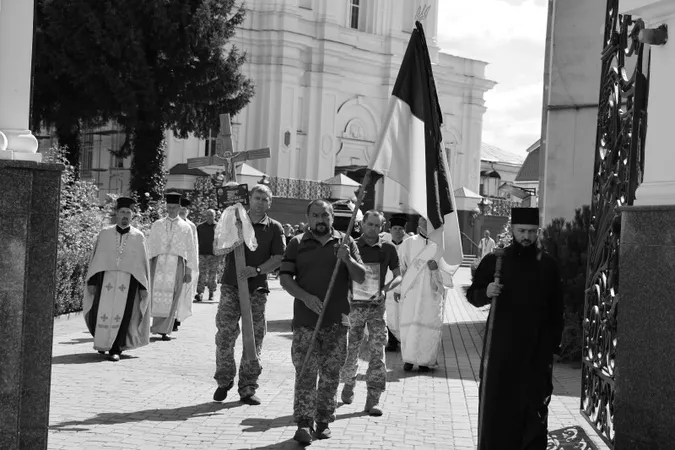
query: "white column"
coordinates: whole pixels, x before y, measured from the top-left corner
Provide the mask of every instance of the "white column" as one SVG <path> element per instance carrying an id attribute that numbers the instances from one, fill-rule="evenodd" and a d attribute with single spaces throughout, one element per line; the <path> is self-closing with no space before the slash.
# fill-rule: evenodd
<path id="1" fill-rule="evenodd" d="M 642 184 L 637 188 L 635 205 L 675 205 L 675 170 L 673 170 L 672 131 L 672 75 L 675 71 L 675 39 L 672 35 L 675 31 L 675 3 L 671 0 L 625 0 L 621 5 L 622 13 L 629 14 L 643 19 L 647 28 L 656 28 L 663 24 L 667 24 L 671 35 L 669 41 L 664 45 L 651 47 L 651 57 L 650 78 L 644 176 Z"/>
<path id="2" fill-rule="evenodd" d="M 42 155 L 36 153 L 38 146 L 37 140 L 28 128 L 29 122 L 31 75 L 31 67 L 34 13 L 32 0 L 0 0 L 0 159 L 41 161 Z"/>

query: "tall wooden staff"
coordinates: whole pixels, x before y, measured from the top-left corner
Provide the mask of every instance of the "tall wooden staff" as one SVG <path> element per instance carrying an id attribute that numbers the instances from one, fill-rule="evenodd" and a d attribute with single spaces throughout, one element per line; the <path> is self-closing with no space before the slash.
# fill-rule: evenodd
<path id="1" fill-rule="evenodd" d="M 330 297 L 333 288 L 335 283 L 340 266 L 341 260 L 337 259 L 322 305 L 322 308 L 317 321 L 300 373 L 299 378 L 301 379 L 308 364 L 308 362 L 312 354 L 316 339 L 321 326 Z M 358 193 L 354 209 L 349 224 L 342 241 L 342 245 L 347 244 L 355 222 L 357 214 L 364 198 L 366 187 L 369 183 L 372 170 L 368 169 L 367 170 Z"/>
<path id="2" fill-rule="evenodd" d="M 497 297 L 492 297 L 489 318 L 487 323 L 485 347 L 483 357 L 482 370 L 481 395 L 479 403 L 478 432 L 478 448 L 481 449 L 481 440 L 483 435 L 484 413 L 484 404 L 486 400 L 486 385 L 488 366 L 488 362 L 492 345 L 492 334 L 494 325 L 494 321 L 496 313 Z M 494 276 L 494 282 L 499 284 L 500 282 L 502 263 L 504 252 L 504 248 L 497 248 L 493 251 L 496 256 L 496 264 Z"/>

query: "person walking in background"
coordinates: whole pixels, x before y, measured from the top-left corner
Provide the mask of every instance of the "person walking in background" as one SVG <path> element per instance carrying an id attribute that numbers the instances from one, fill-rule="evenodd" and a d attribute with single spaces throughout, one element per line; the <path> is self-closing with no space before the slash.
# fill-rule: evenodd
<path id="1" fill-rule="evenodd" d="M 251 405 L 258 405 L 262 402 L 256 393 L 259 386 L 258 379 L 263 370 L 260 360 L 266 329 L 265 309 L 269 290 L 267 274 L 273 272 L 281 263 L 285 247 L 282 224 L 266 215 L 272 204 L 273 193 L 268 186 L 259 184 L 250 189 L 248 216 L 253 227 L 257 244 L 256 251 L 251 251 L 245 245 L 245 267 L 235 267 L 234 252 L 228 252 L 225 272 L 221 281 L 221 294 L 216 319 L 217 332 L 216 337 L 216 370 L 214 376 L 218 386 L 213 395 L 215 401 L 224 401 L 229 391 L 234 385 L 234 378 L 237 370 L 234 355 L 234 347 L 240 332 L 239 323 L 241 312 L 237 278 L 248 280 L 257 359 L 250 361 L 242 357 L 239 368 L 238 393 L 242 402 Z M 222 218 L 216 231 L 217 240 L 224 233 L 236 231 L 233 223 L 226 223 Z"/>
<path id="2" fill-rule="evenodd" d="M 214 254 L 215 229 L 216 225 L 215 218 L 216 214 L 213 209 L 208 209 L 205 214 L 206 220 L 197 226 L 197 231 L 199 251 L 199 274 L 197 286 L 197 292 L 194 298 L 195 302 L 200 302 L 204 299 L 202 297 L 206 287 L 210 290 L 208 300 L 212 301 L 217 288 L 217 279 L 220 257 Z"/>
<path id="3" fill-rule="evenodd" d="M 348 237 L 347 244 L 342 244 L 345 234 L 333 228 L 334 214 L 332 205 L 324 200 L 315 200 L 309 203 L 307 210 L 309 230 L 293 238 L 288 244 L 280 270 L 281 286 L 295 298 L 292 326 L 293 336 L 291 347 L 292 360 L 295 368 L 295 381 L 293 418 L 298 427 L 293 439 L 302 444 L 310 444 L 313 438 L 326 439 L 331 437 L 329 426 L 335 419 L 340 372 L 345 361 L 347 349 L 347 326 L 350 307 L 349 297 L 353 282 L 362 283 L 365 278 L 365 269 L 360 258 L 358 248 L 352 238 Z M 301 376 L 306 355 L 310 350 L 310 345 L 321 311 L 325 306 L 326 310 L 318 332 L 315 346 L 308 360 L 308 364 Z M 337 260 L 341 262 L 327 305 L 323 304 Z"/>
<path id="4" fill-rule="evenodd" d="M 392 295 L 386 297 L 386 305 L 388 340 L 386 351 L 394 352 L 398 350 L 400 343 L 400 283 L 392 291 Z M 407 218 L 405 214 L 396 214 L 391 217 L 389 221 L 389 233 L 386 233 L 383 239 L 389 241 L 395 245 L 398 254 L 401 243 L 410 236 L 406 232 Z M 386 281 L 389 283 L 394 276 L 391 271 L 388 271 Z"/>
<path id="5" fill-rule="evenodd" d="M 488 254 L 492 253 L 496 245 L 494 240 L 491 238 L 491 234 L 489 230 L 485 230 L 484 237 L 480 240 L 479 245 L 479 256 L 481 260 Z"/>
<path id="6" fill-rule="evenodd" d="M 192 299 L 195 294 L 199 275 L 198 267 L 192 274 L 192 278 L 190 282 L 184 286 L 183 293 L 184 298 L 181 300 L 179 308 L 177 312 L 177 317 L 172 331 L 177 331 L 182 321 L 192 315 Z M 188 207 L 191 205 L 191 201 L 187 198 L 181 197 L 180 202 L 179 217 L 187 223 L 192 231 L 195 246 L 195 250 L 198 255 L 198 238 L 196 226 L 188 217 L 190 212 Z"/>
<path id="7" fill-rule="evenodd" d="M 448 288 L 453 287 L 452 276 L 447 265 L 441 264 L 437 257 L 437 245 L 427 237 L 427 220 L 421 217 L 418 223 L 418 235 L 405 239 L 399 248 L 400 260 L 403 277 L 401 284 L 400 319 L 401 351 L 405 371 L 411 371 L 414 365 L 419 365 L 419 372 L 428 372 L 437 362 L 442 336 L 442 327 L 445 301 Z"/>
<path id="8" fill-rule="evenodd" d="M 474 307 L 482 307 L 494 301 L 494 309 L 490 310 L 486 335 L 492 338 L 485 338 L 480 370 L 478 450 L 522 449 L 526 450 L 545 449 L 547 444 L 548 408 L 553 389 L 552 378 L 553 355 L 558 353 L 564 324 L 563 313 L 563 294 L 559 268 L 554 258 L 542 250 L 538 241 L 539 213 L 538 208 L 512 208 L 512 244 L 505 249 L 502 258 L 499 284 L 494 280 L 497 261 L 496 254 L 488 254 L 480 263 L 467 293 L 467 299 Z"/>
<path id="9" fill-rule="evenodd" d="M 83 311 L 86 324 L 94 339 L 94 348 L 101 354 L 108 350 L 111 361 L 119 361 L 123 351 L 140 347 L 149 344 L 150 316 L 148 293 L 150 286 L 150 272 L 146 250 L 146 242 L 143 233 L 130 225 L 136 201 L 127 197 L 119 197 L 116 201 L 116 225 L 103 229 L 98 235 L 86 279 L 86 288 L 83 301 Z"/>
<path id="10" fill-rule="evenodd" d="M 401 280 L 398 255 L 394 244 L 384 241 L 379 234 L 384 222 L 384 216 L 376 210 L 370 210 L 363 217 L 363 234 L 356 242 L 362 260 L 366 269 L 366 280 L 362 283 L 354 283 L 352 289 L 352 299 L 350 307 L 347 357 L 341 375 L 344 385 L 341 396 L 342 400 L 345 404 L 351 404 L 354 399 L 359 351 L 366 327 L 368 331 L 369 362 L 366 377 L 367 393 L 364 411 L 373 416 L 382 416 L 380 401 L 381 394 L 386 388 L 386 365 L 384 348 L 387 341 L 387 323 L 385 315 L 385 301 L 387 293 L 399 285 Z M 387 283 L 384 281 L 389 269 L 395 277 Z"/>
<path id="11" fill-rule="evenodd" d="M 155 221 L 151 228 L 148 243 L 148 256 L 150 260 L 150 270 L 152 282 L 152 293 L 151 310 L 153 318 L 151 332 L 162 335 L 162 340 L 169 341 L 179 309 L 184 312 L 187 308 L 180 305 L 185 299 L 183 288 L 192 281 L 192 273 L 198 271 L 198 261 L 197 248 L 192 230 L 187 222 L 178 217 L 181 194 L 175 193 L 169 193 L 165 195 L 168 216 Z"/>

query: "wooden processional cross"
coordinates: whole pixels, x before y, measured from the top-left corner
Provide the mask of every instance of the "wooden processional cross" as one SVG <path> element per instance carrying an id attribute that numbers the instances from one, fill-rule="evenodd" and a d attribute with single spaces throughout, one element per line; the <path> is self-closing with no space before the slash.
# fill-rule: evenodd
<path id="1" fill-rule="evenodd" d="M 224 166 L 225 184 L 217 190 L 224 192 L 225 200 L 221 205 L 221 197 L 219 194 L 219 206 L 231 206 L 240 202 L 243 206 L 248 206 L 248 190 L 246 185 L 239 185 L 236 181 L 236 162 L 259 159 L 265 159 L 270 157 L 270 148 L 265 148 L 238 152 L 234 152 L 231 134 L 230 114 L 220 114 L 220 129 L 216 144 L 216 155 L 188 159 L 188 169 L 209 166 Z M 254 360 L 258 358 L 255 341 L 248 283 L 248 279 L 237 278 L 239 299 L 242 325 L 243 357 L 247 360 Z M 246 266 L 241 220 L 237 210 L 236 217 L 237 231 L 242 242 L 234 248 L 235 272 L 237 273 Z"/>

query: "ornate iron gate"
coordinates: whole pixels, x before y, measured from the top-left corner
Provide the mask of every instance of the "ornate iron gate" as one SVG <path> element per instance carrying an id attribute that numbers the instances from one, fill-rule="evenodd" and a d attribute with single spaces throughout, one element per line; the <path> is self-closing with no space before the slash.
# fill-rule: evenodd
<path id="1" fill-rule="evenodd" d="M 638 33 L 644 26 L 643 22 L 618 13 L 619 0 L 608 0 L 605 19 L 604 43 L 595 154 L 587 271 L 584 320 L 581 408 L 583 414 L 610 446 L 614 444 L 614 426 L 615 358 L 617 343 L 616 321 L 619 297 L 619 264 L 620 214 L 615 208 L 633 204 L 636 189 L 642 179 L 644 164 L 644 147 L 647 121 L 648 61 L 643 61 L 644 45 L 638 41 Z"/>

